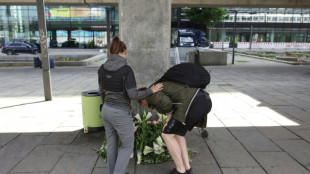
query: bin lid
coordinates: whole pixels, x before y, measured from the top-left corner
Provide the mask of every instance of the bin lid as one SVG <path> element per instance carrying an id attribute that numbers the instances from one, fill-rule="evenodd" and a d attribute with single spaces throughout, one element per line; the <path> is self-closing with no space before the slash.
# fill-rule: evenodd
<path id="1" fill-rule="evenodd" d="M 100 90 L 90 90 L 88 91 L 84 91 L 80 94 L 83 96 L 91 97 L 94 96 L 100 96 L 99 91 Z"/>

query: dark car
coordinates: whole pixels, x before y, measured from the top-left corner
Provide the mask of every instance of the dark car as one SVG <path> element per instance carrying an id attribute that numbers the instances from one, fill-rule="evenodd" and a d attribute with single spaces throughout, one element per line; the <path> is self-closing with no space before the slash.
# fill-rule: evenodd
<path id="1" fill-rule="evenodd" d="M 79 47 L 79 43 L 77 41 L 73 40 L 68 40 L 70 41 L 66 41 L 62 43 L 62 47 L 70 47 L 75 48 Z"/>
<path id="2" fill-rule="evenodd" d="M 37 54 L 38 52 L 38 48 L 34 45 L 29 43 L 23 42 L 11 42 L 13 43 L 9 43 L 4 46 L 2 46 L 2 53 L 4 53 L 8 55 L 13 55 L 17 53 L 26 53 Z"/>

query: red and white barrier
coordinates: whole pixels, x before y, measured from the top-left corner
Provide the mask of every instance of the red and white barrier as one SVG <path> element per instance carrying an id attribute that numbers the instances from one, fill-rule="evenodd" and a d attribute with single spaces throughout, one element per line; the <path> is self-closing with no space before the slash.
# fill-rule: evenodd
<path id="1" fill-rule="evenodd" d="M 213 42 L 214 49 L 215 48 L 222 48 L 222 42 Z M 229 42 L 224 42 L 224 48 L 229 48 Z"/>
<path id="2" fill-rule="evenodd" d="M 251 44 L 251 48 L 256 49 L 310 49 L 310 43 L 296 43 L 278 42 L 273 42 L 275 43 L 267 42 L 254 42 Z M 248 42 L 239 42 L 237 48 L 241 48 L 249 49 L 250 47 L 250 43 Z"/>

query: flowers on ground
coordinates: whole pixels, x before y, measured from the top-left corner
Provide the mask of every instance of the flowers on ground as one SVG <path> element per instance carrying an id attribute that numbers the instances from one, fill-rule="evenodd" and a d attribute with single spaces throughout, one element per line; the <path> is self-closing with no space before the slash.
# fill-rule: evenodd
<path id="1" fill-rule="evenodd" d="M 135 151 L 139 151 L 144 152 L 140 154 L 136 154 L 138 159 L 137 164 L 151 164 L 158 163 L 166 161 L 171 160 L 171 158 L 167 149 L 161 137 L 161 135 L 163 127 L 166 123 L 166 116 L 162 115 L 163 114 L 158 114 L 158 118 L 152 121 L 149 119 L 153 116 L 152 115 L 149 111 L 148 113 L 144 112 L 142 116 L 138 115 L 134 118 L 137 118 L 134 122 L 137 127 L 138 125 L 138 128 L 135 133 Z"/>
<path id="2" fill-rule="evenodd" d="M 152 114 L 149 111 L 148 113 L 144 112 L 143 115 L 138 114 L 135 116 L 133 121 L 135 125 L 135 143 L 134 156 L 137 160 L 137 164 L 152 164 L 159 163 L 167 161 L 172 160 L 171 157 L 163 140 L 161 137 L 163 127 L 166 123 L 166 116 L 162 114 L 158 114 L 158 118 L 154 120 L 149 120 L 152 118 Z M 106 145 L 107 140 L 105 139 L 103 145 L 99 150 L 95 149 L 98 154 L 102 156 L 106 163 L 107 158 Z M 120 147 L 120 142 L 119 145 Z"/>

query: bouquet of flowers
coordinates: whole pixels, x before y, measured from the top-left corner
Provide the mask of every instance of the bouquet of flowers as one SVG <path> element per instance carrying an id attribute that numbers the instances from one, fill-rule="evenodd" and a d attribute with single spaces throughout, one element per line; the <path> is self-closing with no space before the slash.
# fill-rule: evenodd
<path id="1" fill-rule="evenodd" d="M 161 134 L 163 127 L 166 123 L 166 116 L 162 114 L 158 114 L 158 120 L 148 121 L 152 116 L 151 112 L 146 113 L 145 111 L 141 117 L 139 113 L 134 117 L 135 131 L 135 146 L 134 155 L 137 160 L 137 164 L 153 164 L 171 160 L 169 153 L 161 137 Z M 107 159 L 107 155 L 106 144 L 107 140 L 105 137 L 103 144 L 99 150 L 95 149 L 98 154 L 103 157 L 105 163 Z M 120 147 L 121 142 L 119 142 Z"/>
<path id="2" fill-rule="evenodd" d="M 163 128 L 166 123 L 166 116 L 162 114 L 158 114 L 158 120 L 149 121 L 152 115 L 149 111 L 148 113 L 144 112 L 142 116 L 138 114 L 134 117 L 135 131 L 135 145 L 134 156 L 137 160 L 137 164 L 151 164 L 160 163 L 172 160 L 167 148 L 161 137 L 161 135 Z M 105 163 L 107 159 L 106 143 L 108 141 L 105 137 L 103 144 L 99 150 L 95 149 L 98 154 L 103 157 Z M 191 155 L 198 152 L 188 149 L 189 154 L 189 158 L 191 161 Z M 119 148 L 121 144 L 119 140 Z"/>
<path id="3" fill-rule="evenodd" d="M 171 160 L 171 158 L 167 149 L 161 137 L 161 135 L 163 127 L 166 123 L 166 116 L 161 114 L 158 114 L 158 119 L 153 121 L 149 121 L 149 120 L 152 116 L 152 115 L 149 111 L 147 114 L 145 111 L 141 117 L 138 113 L 134 118 L 135 118 L 134 122 L 137 129 L 136 128 L 135 135 L 135 151 L 137 160 L 137 164 L 152 164 L 164 162 L 170 160 Z"/>

